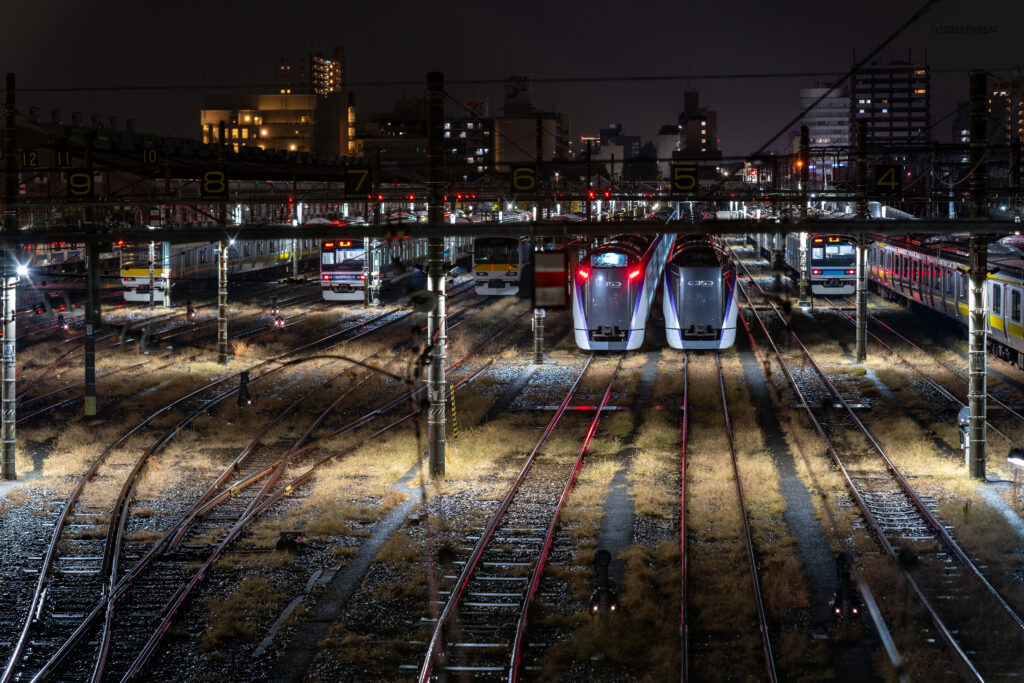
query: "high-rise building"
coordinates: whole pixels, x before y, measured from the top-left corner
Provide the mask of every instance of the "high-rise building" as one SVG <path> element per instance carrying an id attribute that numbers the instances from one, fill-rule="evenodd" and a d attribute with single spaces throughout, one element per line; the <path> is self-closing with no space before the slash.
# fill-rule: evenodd
<path id="1" fill-rule="evenodd" d="M 802 112 L 825 95 L 811 112 L 801 119 L 800 124 L 808 127 L 811 148 L 847 148 L 850 142 L 850 124 L 849 120 L 850 100 L 848 93 L 845 89 L 837 89 L 831 91 L 829 86 L 800 89 L 800 106 Z"/>
<path id="2" fill-rule="evenodd" d="M 688 159 L 697 158 L 721 159 L 717 129 L 717 112 L 705 107 L 699 106 L 699 93 L 695 91 L 685 91 L 684 96 L 684 110 L 679 114 L 678 119 L 680 142 L 680 151 L 676 154 L 680 158 Z"/>
<path id="3" fill-rule="evenodd" d="M 930 76 L 927 64 L 895 61 L 885 65 L 875 63 L 862 67 L 853 75 L 850 93 L 850 130 L 855 130 L 857 119 L 867 120 L 868 145 L 928 143 L 930 139 Z"/>
<path id="4" fill-rule="evenodd" d="M 282 57 L 278 69 L 278 77 L 280 94 L 314 94 L 321 96 L 341 93 L 343 82 L 343 71 L 344 57 L 343 48 L 335 46 L 333 54 L 327 55 L 318 52 L 308 55 L 295 55 Z"/>
<path id="5" fill-rule="evenodd" d="M 1024 79 L 1018 78 L 1009 81 L 1000 79 L 990 78 L 988 85 L 988 119 L 989 143 L 995 145 L 1008 145 L 1013 139 L 1024 140 Z"/>
<path id="6" fill-rule="evenodd" d="M 542 112 L 533 107 L 531 83 L 528 76 L 511 76 L 505 81 L 504 116 L 494 119 L 495 141 L 495 163 L 498 171 L 505 172 L 509 170 L 509 164 L 535 162 L 537 157 L 538 131 L 540 135 L 541 161 L 569 158 L 569 119 L 567 115 L 556 112 Z"/>

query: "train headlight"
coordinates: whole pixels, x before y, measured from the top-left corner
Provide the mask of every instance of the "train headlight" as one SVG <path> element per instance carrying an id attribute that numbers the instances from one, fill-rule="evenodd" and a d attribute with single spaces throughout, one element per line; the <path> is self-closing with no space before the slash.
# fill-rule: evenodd
<path id="1" fill-rule="evenodd" d="M 28 269 L 26 265 L 19 264 L 16 269 L 16 274 L 20 277 L 24 277 L 28 275 Z"/>

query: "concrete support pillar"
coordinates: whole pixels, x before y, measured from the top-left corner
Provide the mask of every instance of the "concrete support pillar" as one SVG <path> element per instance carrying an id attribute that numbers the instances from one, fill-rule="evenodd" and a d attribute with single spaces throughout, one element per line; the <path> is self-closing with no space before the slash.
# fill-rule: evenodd
<path id="1" fill-rule="evenodd" d="M 169 242 L 164 242 L 162 246 L 161 270 L 164 278 L 163 301 L 163 305 L 168 308 L 172 306 L 171 295 L 171 286 L 172 282 L 170 265 L 171 261 L 171 246 Z"/>
<path id="2" fill-rule="evenodd" d="M 227 364 L 229 359 L 228 354 L 227 313 L 227 245 L 224 241 L 220 241 L 217 246 L 218 298 L 218 363 Z"/>
<path id="3" fill-rule="evenodd" d="M 857 275 L 856 288 L 856 359 L 858 363 L 863 363 L 866 359 L 867 290 L 867 237 L 859 234 L 856 250 L 856 271 Z"/>
<path id="4" fill-rule="evenodd" d="M 0 278 L 4 284 L 2 298 L 3 340 L 2 381 L 2 430 L 0 430 L 0 478 L 11 480 L 16 478 L 16 393 L 16 325 L 15 321 L 17 277 L 11 277 L 13 268 L 12 251 L 5 251 L 0 256 L 3 260 Z"/>
<path id="5" fill-rule="evenodd" d="M 86 246 L 87 258 L 87 265 L 86 280 L 88 293 L 85 320 L 85 388 L 84 407 L 86 416 L 95 416 L 97 411 L 95 364 L 95 335 L 97 323 L 99 294 L 98 289 L 98 256 L 99 244 L 93 243 Z"/>
<path id="6" fill-rule="evenodd" d="M 428 342 L 431 346 L 428 380 L 428 455 L 430 475 L 434 477 L 444 476 L 445 470 L 446 387 L 445 380 L 446 350 L 446 322 L 444 237 L 428 239 L 428 290 L 436 296 L 436 304 L 428 316 Z M 442 129 L 444 93 L 443 74 L 439 72 L 430 72 L 427 76 L 428 223 L 433 226 L 442 224 L 444 215 L 443 192 L 443 168 L 444 146 Z"/>
<path id="7" fill-rule="evenodd" d="M 808 242 L 808 234 L 805 232 L 799 232 L 799 297 L 798 306 L 806 306 L 810 304 L 810 285 L 808 277 L 809 271 Z"/>
<path id="8" fill-rule="evenodd" d="M 149 306 L 150 310 L 155 310 L 155 262 L 155 244 L 152 240 L 149 244 L 149 255 L 148 259 L 149 265 Z"/>
<path id="9" fill-rule="evenodd" d="M 970 476 L 983 480 L 986 475 L 986 439 L 985 424 L 987 415 L 986 398 L 986 344 L 987 338 L 986 321 L 987 313 L 984 294 L 987 277 L 987 235 L 971 235 L 970 242 L 969 322 L 969 379 L 968 406 L 970 415 L 967 457 L 967 466 Z"/>
<path id="10" fill-rule="evenodd" d="M 533 315 L 533 363 L 539 365 L 544 364 L 544 326 L 545 310 L 540 308 L 534 308 Z"/>

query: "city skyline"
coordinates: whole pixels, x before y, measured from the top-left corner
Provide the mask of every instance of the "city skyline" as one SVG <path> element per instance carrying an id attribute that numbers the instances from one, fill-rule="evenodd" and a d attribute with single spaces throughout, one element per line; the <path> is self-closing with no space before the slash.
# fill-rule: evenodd
<path id="1" fill-rule="evenodd" d="M 611 124 L 622 123 L 624 133 L 650 140 L 682 111 L 685 90 L 698 90 L 702 104 L 719 113 L 719 135 L 725 156 L 747 156 L 799 113 L 799 90 L 836 79 L 893 32 L 923 3 L 869 1 L 858 6 L 823 8 L 801 1 L 752 6 L 730 17 L 696 3 L 669 9 L 650 2 L 633 3 L 628 22 L 613 8 L 576 5 L 510 14 L 458 2 L 428 9 L 406 2 L 392 3 L 386 12 L 370 7 L 295 9 L 285 17 L 270 3 L 220 3 L 211 7 L 188 4 L 170 7 L 113 2 L 102 15 L 63 2 L 50 14 L 31 6 L 6 6 L 0 12 L 5 24 L 18 27 L 17 34 L 0 46 L 0 68 L 17 75 L 20 111 L 37 105 L 46 120 L 52 108 L 104 117 L 134 118 L 142 131 L 197 138 L 203 95 L 220 92 L 273 91 L 280 56 L 345 48 L 345 87 L 354 94 L 357 112 L 390 110 L 393 99 L 417 95 L 428 70 L 443 71 L 449 93 L 458 100 L 489 99 L 492 116 L 500 114 L 504 77 L 525 73 L 535 79 L 533 98 L 537 108 L 568 113 L 573 135 L 592 135 Z M 927 60 L 932 73 L 934 138 L 950 140 L 950 116 L 967 94 L 967 72 L 972 68 L 1003 69 L 1019 61 L 1011 28 L 1024 18 L 1024 6 L 991 0 L 966 6 L 940 1 L 877 56 L 881 62 L 897 59 Z M 787 77 L 740 78 L 742 74 L 792 74 Z M 788 138 L 783 134 L 769 149 L 784 150 Z M 1014 71 L 997 71 L 997 75 L 1013 77 Z M 97 85 L 112 89 L 90 93 Z"/>

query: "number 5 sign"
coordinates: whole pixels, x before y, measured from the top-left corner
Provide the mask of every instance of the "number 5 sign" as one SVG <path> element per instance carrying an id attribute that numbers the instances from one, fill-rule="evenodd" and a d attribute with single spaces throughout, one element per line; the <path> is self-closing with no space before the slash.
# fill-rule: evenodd
<path id="1" fill-rule="evenodd" d="M 692 194 L 697 192 L 699 188 L 697 166 L 693 165 L 671 165 L 672 193 Z"/>

